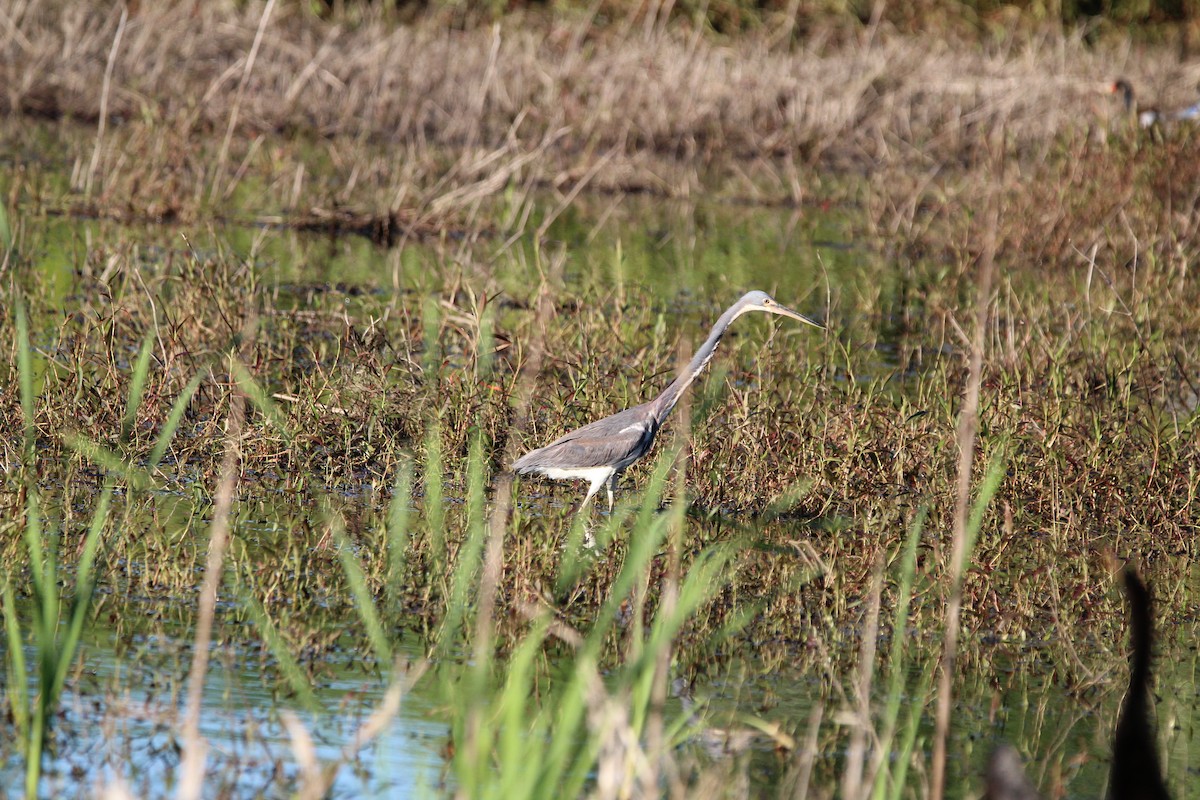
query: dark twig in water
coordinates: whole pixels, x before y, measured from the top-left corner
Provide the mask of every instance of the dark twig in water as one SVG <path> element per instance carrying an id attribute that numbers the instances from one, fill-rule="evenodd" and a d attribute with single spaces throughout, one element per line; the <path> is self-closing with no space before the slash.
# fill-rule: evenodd
<path id="1" fill-rule="evenodd" d="M 1156 743 L 1156 734 L 1150 718 L 1149 687 L 1153 640 L 1152 602 L 1148 589 L 1133 569 L 1125 571 L 1125 585 L 1130 607 L 1131 670 L 1129 687 L 1114 734 L 1108 796 L 1109 800 L 1166 800 L 1169 796 L 1163 779 Z"/>
<path id="2" fill-rule="evenodd" d="M 1161 770 L 1154 728 L 1150 720 L 1149 685 L 1153 643 L 1153 619 L 1151 598 L 1148 590 L 1133 568 L 1123 574 L 1130 608 L 1131 669 L 1129 686 L 1114 734 L 1107 800 L 1170 800 Z M 1040 796 L 1025 774 L 1019 755 L 1009 744 L 1002 744 L 993 753 L 987 766 L 985 800 L 1038 800 Z"/>

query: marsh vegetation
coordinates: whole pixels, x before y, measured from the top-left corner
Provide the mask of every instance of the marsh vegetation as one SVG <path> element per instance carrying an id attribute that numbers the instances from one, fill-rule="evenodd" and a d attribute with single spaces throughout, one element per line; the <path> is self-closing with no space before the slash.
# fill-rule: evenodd
<path id="1" fill-rule="evenodd" d="M 355 3 L 327 15 L 271 3 L 112 7 L 21 3 L 0 33 L 3 278 L 0 527 L 6 662 L 0 780 L 51 796 L 111 789 L 139 796 L 379 795 L 924 797 L 946 795 L 977 796 L 986 755 L 1003 740 L 1016 745 L 1045 796 L 1099 796 L 1127 669 L 1119 567 L 1133 561 L 1154 589 L 1159 631 L 1159 737 L 1169 787 L 1186 797 L 1195 688 L 1200 293 L 1190 270 L 1200 248 L 1197 130 L 1185 125 L 1141 131 L 1102 88 L 1122 73 L 1166 103 L 1185 100 L 1196 76 L 1172 51 L 1032 23 L 912 36 L 899 21 L 770 17 L 731 37 L 674 16 L 579 8 L 525 9 L 479 26 L 445 10 L 409 22 Z M 755 287 L 828 324 L 826 332 L 742 319 L 648 456 L 626 473 L 614 512 L 574 515 L 581 490 L 507 474 L 514 457 L 580 425 L 655 396 L 734 298 Z"/>

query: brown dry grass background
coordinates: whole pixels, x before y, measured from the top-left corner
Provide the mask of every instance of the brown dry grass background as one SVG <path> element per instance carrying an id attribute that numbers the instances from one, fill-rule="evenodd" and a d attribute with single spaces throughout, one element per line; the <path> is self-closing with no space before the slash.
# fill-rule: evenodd
<path id="1" fill-rule="evenodd" d="M 401 27 L 377 17 L 323 21 L 290 4 L 271 8 L 251 70 L 245 70 L 264 11 L 263 4 L 195 3 L 142 4 L 123 21 L 121 5 L 30 2 L 11 5 L 0 28 L 0 111 L 107 124 L 108 146 L 101 148 L 96 173 L 106 201 L 150 208 L 153 191 L 201 198 L 215 179 L 214 155 L 232 118 L 239 137 L 222 170 L 234 175 L 269 155 L 250 153 L 260 135 L 304 138 L 336 164 L 348 154 L 336 142 L 372 143 L 404 155 L 407 194 L 391 175 L 375 199 L 385 207 L 430 204 L 463 184 L 497 192 L 507 171 L 540 170 L 539 180 L 560 184 L 582 175 L 603 157 L 594 184 L 684 195 L 703 190 L 702 171 L 713 166 L 779 198 L 802 194 L 780 162 L 864 171 L 895 164 L 943 168 L 977 162 L 989 130 L 1001 123 L 1014 152 L 1034 154 L 1062 136 L 1104 136 L 1118 105 L 1105 91 L 1116 75 L 1129 76 L 1146 97 L 1170 106 L 1193 97 L 1200 69 L 1177 63 L 1168 50 L 1146 55 L 1115 42 L 1092 49 L 1073 34 L 985 36 L 963 41 L 897 34 L 885 28 L 815 32 L 796 45 L 780 44 L 770 30 L 727 41 L 680 26 L 647 27 L 631 19 L 597 28 L 586 14 L 515 14 L 496 25 L 457 31 L 433 21 Z M 349 192 L 383 182 L 380 164 L 356 162 Z M 78 170 L 88 171 L 88 154 L 78 153 Z M 764 161 L 774 165 L 757 171 L 745 165 Z M 535 168 L 521 157 L 536 154 Z"/>
<path id="2" fill-rule="evenodd" d="M 646 395 L 675 362 L 656 329 L 659 311 L 597 287 L 559 292 L 540 323 L 530 317 L 531 297 L 506 298 L 494 332 L 508 345 L 492 373 L 475 360 L 489 334 L 478 297 L 497 296 L 494 269 L 522 258 L 513 241 L 539 238 L 524 222 L 533 201 L 519 201 L 510 216 L 480 207 L 489 197 L 539 190 L 567 205 L 578 187 L 692 198 L 705 194 L 773 204 L 845 199 L 867 241 L 905 281 L 902 298 L 833 297 L 831 334 L 760 354 L 779 381 L 728 381 L 715 423 L 694 432 L 688 478 L 699 540 L 754 536 L 770 546 L 748 550 L 736 580 L 682 637 L 702 660 L 712 633 L 746 607 L 763 609 L 750 628 L 759 652 L 793 658 L 799 636 L 836 641 L 856 619 L 873 570 L 893 553 L 918 504 L 931 504 L 921 575 L 943 575 L 952 513 L 955 421 L 964 382 L 976 263 L 985 250 L 979 210 L 995 207 L 996 288 L 983 337 L 980 466 L 1003 447 L 1011 467 L 965 583 L 964 629 L 1014 638 L 1120 618 L 1105 581 L 1112 555 L 1151 560 L 1166 590 L 1180 593 L 1195 552 L 1196 365 L 1200 363 L 1200 297 L 1189 270 L 1200 251 L 1197 139 L 1190 130 L 1135 132 L 1107 88 L 1116 75 L 1130 77 L 1145 98 L 1168 107 L 1192 101 L 1200 71 L 1165 49 L 1143 52 L 1115 38 L 1090 47 L 1079 34 L 1022 29 L 963 38 L 902 34 L 886 26 L 811 30 L 798 44 L 770 29 L 728 39 L 680 25 L 526 13 L 465 30 L 435 16 L 402 27 L 366 11 L 321 20 L 290 4 L 185 3 L 110 7 L 28 0 L 0 9 L 0 144 L 14 166 L 6 198 L 18 221 L 57 211 L 196 222 L 239 214 L 304 223 L 394 227 L 437 238 L 454 229 L 500 233 L 494 262 L 463 256 L 465 278 L 440 275 L 438 321 L 398 289 L 391 308 L 414 306 L 383 321 L 348 314 L 340 288 L 324 287 L 304 310 L 274 309 L 271 291 L 240 256 L 174 251 L 143 260 L 136 242 L 99 242 L 79 260 L 74 312 L 39 344 L 52 356 L 38 412 L 42 443 L 62 451 L 56 432 L 79 421 L 115 436 L 123 415 L 122 354 L 154 329 L 157 362 L 129 454 L 149 449 L 148 433 L 192 374 L 211 370 L 173 455 L 173 466 L 211 478 L 235 381 L 218 366 L 246 313 L 270 316 L 245 360 L 282 402 L 297 434 L 285 447 L 268 419 L 248 418 L 242 441 L 246 479 L 297 493 L 351 479 L 382 483 L 411 452 L 420 464 L 435 446 L 449 465 L 465 461 L 474 431 L 486 434 L 488 468 L 501 471 L 500 452 L 532 445 L 613 409 L 615 385 Z M 562 517 L 517 514 L 497 606 L 508 611 L 553 584 L 563 559 L 553 537 Z M 280 528 L 277 559 L 244 563 L 294 597 L 314 580 L 345 599 L 334 555 L 300 512 Z M 182 591 L 195 580 L 176 541 L 121 541 L 123 563 L 155 565 L 122 579 Z M 531 430 L 510 443 L 516 370 L 535 335 L 555 354 L 537 376 Z M 447 543 L 412 545 L 412 605 L 441 596 Z M 898 399 L 886 382 L 845 377 L 865 366 L 886 325 L 912 392 Z M 564 598 L 567 612 L 585 619 L 611 592 L 614 566 L 599 566 Z M 356 498 L 345 511 L 364 540 L 373 589 L 384 585 L 379 526 Z M 58 320 L 60 300 L 35 265 L 15 276 L 39 318 Z M 936 590 L 920 586 L 916 619 L 941 620 Z M 95 470 L 62 458 L 64 497 Z M 5 419 L 20 419 L 14 390 L 0 386 Z M 294 575 L 281 567 L 302 552 L 316 567 Z M 625 484 L 644 487 L 648 465 L 638 465 Z M 524 626 L 524 618 L 499 616 L 502 633 Z M 671 323 L 670 340 L 703 321 Z M 798 541 L 800 523 L 830 520 Z M 450 474 L 448 493 L 462 495 L 462 476 Z M 467 251 L 444 247 L 442 267 Z M 1067 684 L 1088 671 L 1064 665 Z M 762 530 L 738 531 L 756 513 Z"/>

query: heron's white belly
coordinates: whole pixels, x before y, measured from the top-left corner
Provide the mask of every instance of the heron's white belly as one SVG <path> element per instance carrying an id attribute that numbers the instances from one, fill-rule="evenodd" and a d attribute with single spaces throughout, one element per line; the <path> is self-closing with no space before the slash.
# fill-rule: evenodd
<path id="1" fill-rule="evenodd" d="M 615 470 L 612 466 L 599 466 L 601 467 L 575 468 L 540 467 L 536 470 L 543 475 L 552 479 L 560 480 L 579 479 L 586 480 L 596 485 L 608 480 Z"/>

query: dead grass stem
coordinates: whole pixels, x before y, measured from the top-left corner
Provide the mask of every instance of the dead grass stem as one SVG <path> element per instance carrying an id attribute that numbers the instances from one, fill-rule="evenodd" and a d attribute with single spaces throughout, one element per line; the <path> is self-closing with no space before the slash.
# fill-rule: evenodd
<path id="1" fill-rule="evenodd" d="M 954 508 L 950 558 L 947 575 L 946 617 L 943 653 L 940 663 L 932 756 L 930 798 L 941 800 L 945 790 L 947 750 L 962 602 L 962 586 L 970 550 L 968 521 L 971 505 L 971 489 L 975 482 L 973 468 L 979 424 L 980 396 L 983 377 L 984 350 L 992 301 L 997 235 L 1001 210 L 998 201 L 994 201 L 987 212 L 982 250 L 978 266 L 978 287 L 975 304 L 976 316 L 970 345 L 968 378 L 960 412 L 957 436 L 958 456 L 957 487 Z"/>

